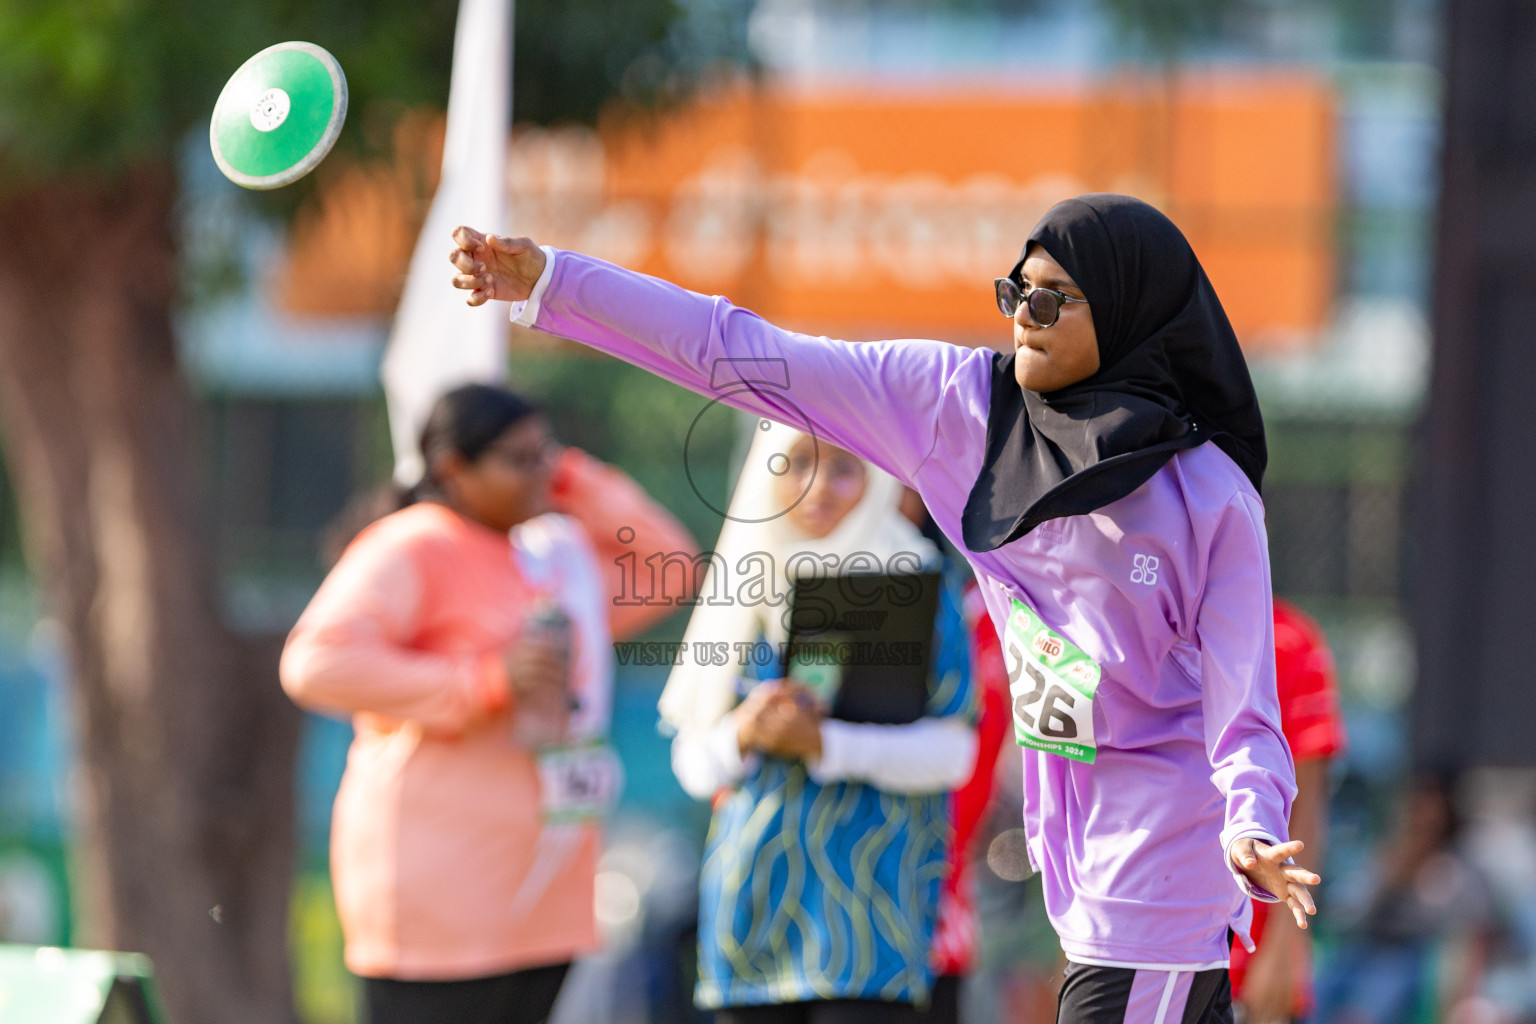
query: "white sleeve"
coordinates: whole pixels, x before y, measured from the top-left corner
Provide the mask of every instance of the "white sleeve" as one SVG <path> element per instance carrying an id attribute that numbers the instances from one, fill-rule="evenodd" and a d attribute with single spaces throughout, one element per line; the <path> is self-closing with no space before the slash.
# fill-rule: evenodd
<path id="1" fill-rule="evenodd" d="M 707 730 L 681 730 L 673 739 L 671 753 L 672 769 L 682 788 L 697 800 L 709 800 L 721 789 L 739 784 L 758 759 L 758 754 L 743 756 L 738 745 L 736 716 L 733 712 L 727 714 Z"/>
<path id="2" fill-rule="evenodd" d="M 898 793 L 927 793 L 955 789 L 969 778 L 976 756 L 977 740 L 974 728 L 957 718 L 924 718 L 906 725 L 883 725 L 851 723 L 830 719 L 821 723 L 822 758 L 808 766 L 811 777 L 821 783 L 839 779 L 860 780 L 886 791 Z"/>
<path id="3" fill-rule="evenodd" d="M 549 246 L 540 246 L 546 257 L 546 265 L 531 291 L 528 299 L 510 304 L 509 316 L 512 323 L 519 326 L 532 327 L 537 320 L 542 304 L 543 297 L 551 282 L 557 251 Z"/>

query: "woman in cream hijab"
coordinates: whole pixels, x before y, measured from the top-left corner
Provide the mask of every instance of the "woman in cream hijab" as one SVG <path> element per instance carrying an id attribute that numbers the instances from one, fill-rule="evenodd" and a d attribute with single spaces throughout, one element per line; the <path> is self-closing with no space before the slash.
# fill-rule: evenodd
<path id="1" fill-rule="evenodd" d="M 791 581 L 812 572 L 914 571 L 937 567 L 939 552 L 897 510 L 901 490 L 895 479 L 849 453 L 794 430 L 762 420 L 743 469 L 703 592 L 686 632 L 686 662 L 674 669 L 659 704 L 664 727 L 674 731 L 673 768 L 688 793 L 716 803 L 701 880 L 698 1004 L 727 1024 L 831 1024 L 835 1021 L 939 1021 L 927 1008 L 932 988 L 929 949 L 949 833 L 948 791 L 968 778 L 974 760 L 973 702 L 960 604 L 946 591 L 942 596 L 926 716 L 908 725 L 857 724 L 824 718 L 805 688 L 779 679 L 755 679 L 746 645 L 765 641 L 775 652 L 786 638 L 787 594 Z M 752 585 L 715 589 L 720 571 L 758 580 L 754 602 Z M 728 664 L 701 664 L 695 653 L 725 644 Z"/>

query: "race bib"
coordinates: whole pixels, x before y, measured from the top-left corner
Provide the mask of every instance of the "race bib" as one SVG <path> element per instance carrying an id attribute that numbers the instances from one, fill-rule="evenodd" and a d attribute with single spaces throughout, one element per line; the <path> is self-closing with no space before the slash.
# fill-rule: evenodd
<path id="1" fill-rule="evenodd" d="M 1090 764 L 1096 759 L 1096 748 L 1093 729 L 1093 702 L 1102 671 L 1082 650 L 1043 624 L 1037 615 L 1023 602 L 1014 597 L 1003 641 L 1003 647 L 1013 705 L 1013 720 L 1017 744 Z"/>
<path id="2" fill-rule="evenodd" d="M 616 804 L 622 785 L 622 766 L 614 752 L 604 744 L 594 743 L 585 745 L 548 748 L 538 753 L 538 772 L 540 777 L 542 809 L 546 822 L 565 823 L 600 818 Z"/>

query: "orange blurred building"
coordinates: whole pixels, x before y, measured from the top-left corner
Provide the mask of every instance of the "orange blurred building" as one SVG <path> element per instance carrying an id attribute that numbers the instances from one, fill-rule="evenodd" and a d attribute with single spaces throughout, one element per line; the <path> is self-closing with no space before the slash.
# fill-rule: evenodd
<path id="1" fill-rule="evenodd" d="M 738 302 L 786 325 L 853 338 L 917 334 L 973 343 L 1004 342 L 1008 332 L 992 301 L 991 279 L 1009 270 L 1030 227 L 1048 205 L 1084 190 L 1139 194 L 1164 209 L 1184 228 L 1204 263 L 1249 350 L 1303 345 L 1325 325 L 1335 290 L 1335 108 L 1330 86 L 1311 75 L 1213 75 L 1131 79 L 1046 93 L 852 91 L 828 92 L 740 88 L 664 116 L 611 115 L 596 132 L 527 130 L 516 134 L 511 159 L 513 230 L 556 245 L 582 249 Z"/>
<path id="2" fill-rule="evenodd" d="M 850 338 L 926 336 L 973 344 L 1006 344 L 1009 331 L 993 304 L 991 279 L 1009 271 L 1031 226 L 1054 201 L 1085 191 L 1127 191 L 1160 206 L 1188 233 L 1249 351 L 1305 348 L 1327 324 L 1336 286 L 1336 97 L 1324 78 L 1306 73 L 1233 73 L 1124 78 L 1045 91 L 803 89 L 738 85 L 665 114 L 611 112 L 599 127 L 516 131 L 509 159 L 511 230 L 557 246 L 579 249 L 733 300 L 787 326 Z M 393 167 L 338 169 L 295 225 L 289 257 L 277 283 L 284 306 L 295 314 L 391 314 L 431 183 L 418 170 L 436 164 L 427 129 L 416 117 Z M 372 263 L 331 258 L 338 245 L 373 253 Z"/>

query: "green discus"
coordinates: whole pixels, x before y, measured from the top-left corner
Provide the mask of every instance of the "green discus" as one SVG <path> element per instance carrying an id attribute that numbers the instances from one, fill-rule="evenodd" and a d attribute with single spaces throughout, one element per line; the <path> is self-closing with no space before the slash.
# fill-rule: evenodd
<path id="1" fill-rule="evenodd" d="M 269 46 L 246 61 L 225 85 L 214 108 L 210 131 L 211 151 L 221 171 L 236 184 L 252 189 L 272 189 L 288 185 L 313 170 L 329 152 L 343 128 L 347 107 L 347 85 L 340 65 L 328 51 L 309 42 L 291 41 Z"/>

